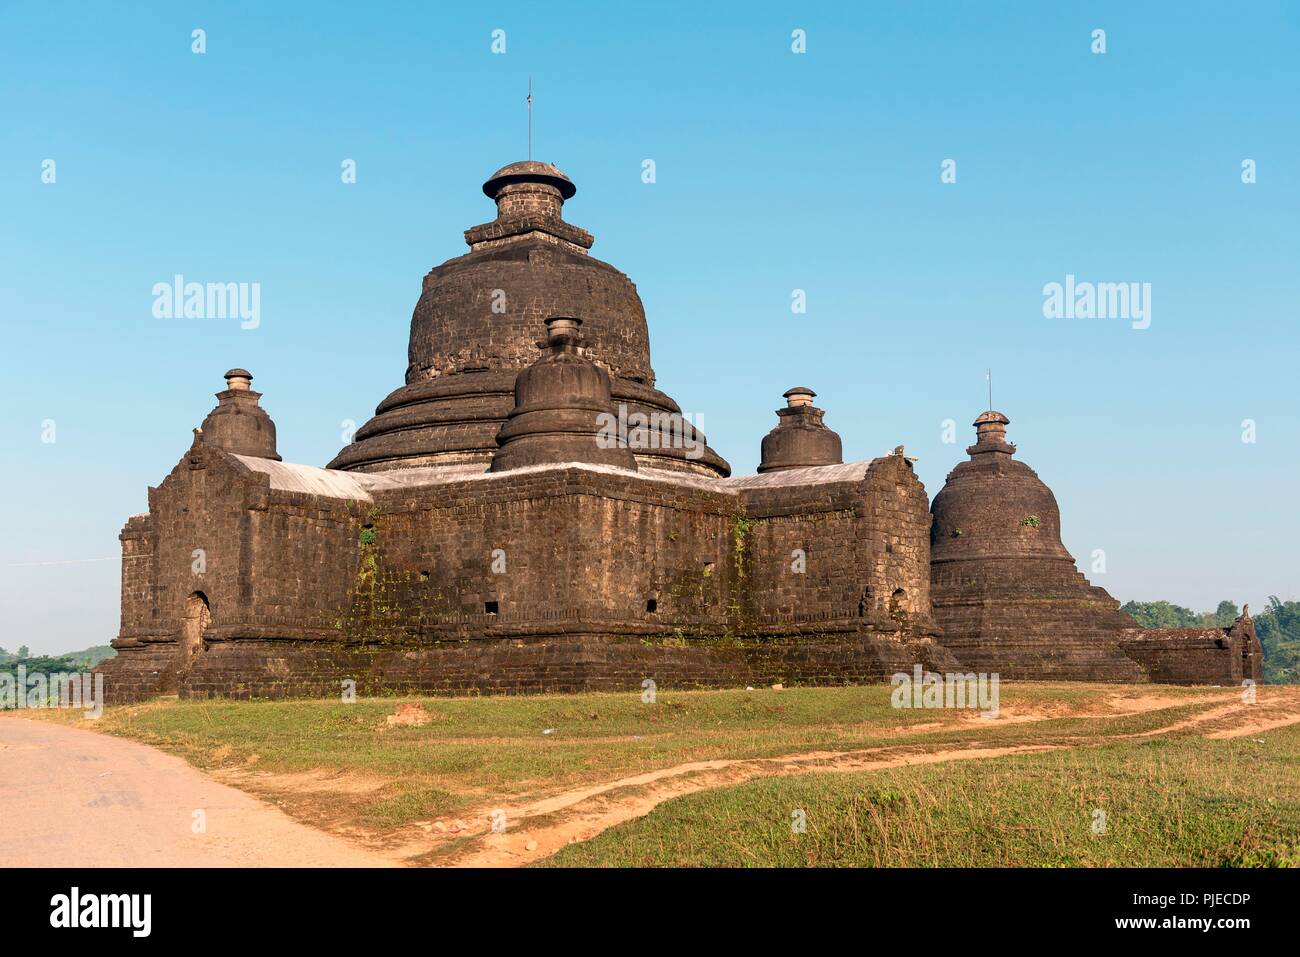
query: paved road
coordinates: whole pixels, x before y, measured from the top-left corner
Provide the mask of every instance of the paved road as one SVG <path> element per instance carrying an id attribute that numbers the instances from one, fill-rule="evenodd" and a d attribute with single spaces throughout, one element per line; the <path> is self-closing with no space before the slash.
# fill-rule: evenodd
<path id="1" fill-rule="evenodd" d="M 203 866 L 392 866 L 385 859 L 294 821 L 279 810 L 247 794 L 211 780 L 180 759 L 131 741 L 39 720 L 3 716 L 0 725 L 0 866 Z M 206 833 L 193 833 L 194 812 L 201 809 L 206 817 Z"/>

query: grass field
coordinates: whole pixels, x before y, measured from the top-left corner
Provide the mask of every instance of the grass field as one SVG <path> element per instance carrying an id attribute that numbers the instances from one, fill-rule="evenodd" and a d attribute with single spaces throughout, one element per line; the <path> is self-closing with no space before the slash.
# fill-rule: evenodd
<path id="1" fill-rule="evenodd" d="M 988 761 L 899 768 L 870 773 L 771 778 L 669 801 L 637 820 L 560 851 L 543 863 L 554 866 L 972 866 L 1300 866 L 1300 731 L 1290 727 L 1272 733 L 1265 746 L 1245 738 L 1217 742 L 1188 738 L 1011 756 Z M 805 833 L 794 833 L 794 812 L 803 811 Z"/>
<path id="2" fill-rule="evenodd" d="M 1251 706 L 1230 689 L 1004 683 L 997 721 L 954 710 L 893 709 L 888 686 L 774 690 L 659 693 L 656 704 L 643 704 L 638 693 L 502 698 L 367 699 L 355 703 L 162 701 L 108 709 L 93 729 L 153 744 L 277 805 L 302 820 L 380 849 L 409 864 L 902 866 L 1295 864 L 1300 835 L 1300 725 L 1300 690 L 1264 688 Z M 422 724 L 389 724 L 399 709 Z M 796 811 L 807 821 L 803 834 L 791 828 Z M 1105 813 L 1105 831 L 1093 833 L 1098 810 Z M 46 712 L 58 720 L 80 721 L 68 713 Z M 506 830 L 492 832 L 493 811 Z"/>

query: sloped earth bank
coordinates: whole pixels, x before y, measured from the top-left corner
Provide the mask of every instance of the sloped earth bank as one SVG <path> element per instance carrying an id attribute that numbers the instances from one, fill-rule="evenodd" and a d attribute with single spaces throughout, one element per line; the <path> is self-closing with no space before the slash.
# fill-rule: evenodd
<path id="1" fill-rule="evenodd" d="M 1239 691 L 1208 691 L 1193 697 L 1133 690 L 1115 691 L 1081 711 L 1053 707 L 1004 709 L 994 721 L 974 716 L 879 729 L 879 737 L 899 742 L 857 749 L 807 751 L 774 757 L 694 761 L 509 802 L 484 805 L 449 818 L 421 821 L 382 833 L 339 826 L 334 835 L 294 822 L 279 809 L 209 778 L 177 759 L 135 743 L 42 722 L 0 717 L 0 763 L 10 769 L 0 776 L 0 820 L 23 822 L 17 832 L 36 836 L 21 848 L 8 848 L 2 864 L 56 863 L 273 866 L 290 864 L 507 867 L 527 865 L 646 814 L 667 800 L 765 777 L 856 772 L 957 761 L 994 761 L 1006 756 L 1187 735 L 1218 739 L 1258 734 L 1300 722 L 1300 688 L 1260 688 L 1257 703 L 1245 704 Z M 316 795 L 371 801 L 387 780 L 317 771 L 285 775 L 233 768 L 219 773 L 221 779 L 290 807 L 299 818 Z M 202 835 L 191 832 L 192 811 L 207 808 L 209 829 Z M 16 762 L 43 770 L 13 775 Z"/>

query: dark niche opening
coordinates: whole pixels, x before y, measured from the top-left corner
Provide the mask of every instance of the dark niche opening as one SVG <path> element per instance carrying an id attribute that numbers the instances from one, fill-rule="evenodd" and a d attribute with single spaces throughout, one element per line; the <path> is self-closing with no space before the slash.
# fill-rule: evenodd
<path id="1" fill-rule="evenodd" d="M 486 601 L 484 605 L 484 610 L 486 614 L 495 615 L 499 613 L 499 605 L 498 601 Z"/>

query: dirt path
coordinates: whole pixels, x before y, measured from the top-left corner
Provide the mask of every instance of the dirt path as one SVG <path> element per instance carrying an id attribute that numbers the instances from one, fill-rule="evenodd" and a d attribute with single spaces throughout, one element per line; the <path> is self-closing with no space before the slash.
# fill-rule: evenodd
<path id="1" fill-rule="evenodd" d="M 394 862 L 357 848 L 341 839 L 294 821 L 281 811 L 245 793 L 213 781 L 180 759 L 131 741 L 39 720 L 0 717 L 0 816 L 7 838 L 0 847 L 0 867 L 35 866 L 159 866 L 166 867 L 319 866 L 392 867 Z M 194 833 L 195 810 L 206 815 L 206 833 Z"/>
<path id="2" fill-rule="evenodd" d="M 994 748 L 971 746 L 924 750 L 924 746 L 882 747 L 846 752 L 815 752 L 770 758 L 693 762 L 574 790 L 515 807 L 489 809 L 466 816 L 475 822 L 453 836 L 465 849 L 425 861 L 435 866 L 472 867 L 518 867 L 552 855 L 568 844 L 588 840 L 611 827 L 643 816 L 671 798 L 746 782 L 758 777 L 807 773 L 854 772 L 962 760 L 985 759 L 1088 745 L 1101 737 L 1067 744 L 1023 745 Z M 1300 694 L 1272 695 L 1267 703 L 1245 705 L 1237 692 L 1199 702 L 1220 705 L 1151 731 L 1117 737 L 1141 739 L 1209 726 L 1203 733 L 1207 738 L 1231 738 L 1300 723 Z M 1109 702 L 1114 713 L 1089 717 L 1107 718 L 1168 709 L 1193 702 L 1178 698 L 1115 698 Z M 450 835 L 432 836 L 394 849 L 393 854 L 407 862 L 449 846 Z M 1049 712 L 1006 714 L 999 724 L 1044 720 L 1064 716 Z M 504 813 L 505 831 L 496 833 L 489 824 L 494 812 Z"/>
<path id="3" fill-rule="evenodd" d="M 999 757 L 1014 754 L 1055 750 L 1060 746 L 1017 746 L 996 748 L 959 748 L 901 753 L 899 748 L 880 748 L 846 752 L 818 752 L 767 759 L 696 762 L 574 791 L 505 812 L 506 831 L 497 833 L 484 826 L 468 833 L 480 834 L 478 846 L 437 863 L 449 867 L 517 867 L 548 856 L 570 844 L 588 840 L 611 827 L 643 816 L 670 798 L 737 784 L 759 777 L 812 773 L 869 771 L 902 766 Z M 432 849 L 416 844 L 398 850 L 401 856 L 410 857 Z M 530 819 L 543 817 L 565 810 L 562 820 L 529 823 Z M 519 829 L 511 832 L 510 821 L 515 820 Z"/>

